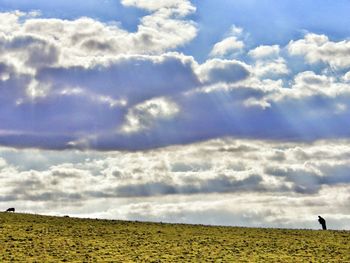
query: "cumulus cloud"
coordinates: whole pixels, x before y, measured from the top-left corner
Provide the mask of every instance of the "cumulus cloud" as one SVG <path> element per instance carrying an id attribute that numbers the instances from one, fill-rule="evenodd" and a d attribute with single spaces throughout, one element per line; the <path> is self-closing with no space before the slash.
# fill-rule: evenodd
<path id="1" fill-rule="evenodd" d="M 254 49 L 249 51 L 248 54 L 250 56 L 254 58 L 254 59 L 273 58 L 278 57 L 280 52 L 280 48 L 278 45 L 274 45 L 270 46 L 262 45 L 264 46 L 259 46 Z"/>
<path id="2" fill-rule="evenodd" d="M 1 13 L 0 42 L 0 87 L 1 91 L 0 100 L 5 109 L 0 113 L 6 124 L 6 131 L 0 135 L 0 140 L 3 145 L 12 145 L 16 147 L 37 147 L 57 148 L 73 147 L 73 142 L 90 133 L 84 130 L 88 127 L 92 127 L 93 133 L 106 133 L 118 130 L 131 115 L 133 105 L 158 97 L 180 93 L 199 85 L 199 79 L 193 71 L 194 62 L 192 58 L 177 54 L 163 54 L 163 52 L 180 46 L 190 41 L 196 34 L 196 25 L 185 17 L 196 10 L 189 1 L 169 1 L 165 3 L 134 1 L 124 1 L 123 4 L 149 10 L 150 14 L 142 17 L 137 32 L 127 32 L 117 23 L 105 23 L 86 17 L 70 20 L 41 18 L 37 15 L 19 12 Z M 53 121 L 56 128 L 51 130 Z M 164 118 L 161 110 L 159 117 Z"/>
<path id="3" fill-rule="evenodd" d="M 173 102 L 165 98 L 159 98 L 157 99 L 150 100 L 137 105 L 131 109 L 126 116 L 126 122 L 121 128 L 121 132 L 131 133 L 136 132 L 143 129 L 147 129 L 151 128 L 155 121 L 160 119 L 164 120 L 173 118 L 179 111 L 178 106 Z"/>
<path id="4" fill-rule="evenodd" d="M 0 14 L 0 144 L 9 148 L 0 148 L 0 183 L 2 190 L 0 204 L 7 207 L 10 203 L 21 211 L 82 216 L 194 223 L 286 227 L 314 227 L 314 215 L 323 214 L 335 228 L 346 228 L 349 217 L 349 161 L 350 112 L 348 40 L 332 41 L 327 35 L 307 34 L 302 38 L 290 41 L 286 46 L 252 44 L 252 40 L 241 28 L 234 26 L 216 43 L 204 61 L 179 52 L 197 36 L 196 9 L 189 0 L 121 0 L 123 6 L 143 9 L 144 13 L 134 31 L 129 32 L 118 22 L 104 22 L 85 17 L 68 20 L 41 17 L 40 13 L 7 12 Z"/>
<path id="5" fill-rule="evenodd" d="M 163 9 L 167 9 L 171 12 L 174 12 L 175 14 L 186 15 L 195 11 L 196 9 L 191 3 L 190 1 L 186 0 L 167 0 L 163 1 L 151 0 L 122 0 L 121 3 L 127 6 L 132 6 L 145 9 L 152 11 L 158 11 Z"/>
<path id="6" fill-rule="evenodd" d="M 124 5 L 145 9 L 149 13 L 141 19 L 136 32 L 128 32 L 117 23 L 99 21 L 89 18 L 79 18 L 74 20 L 48 19 L 35 15 L 18 12 L 1 13 L 0 42 L 0 101 L 2 105 L 0 116 L 3 124 L 0 136 L 0 144 L 20 148 L 27 147 L 55 149 L 64 149 L 68 148 L 110 150 L 139 150 L 178 144 L 190 143 L 228 135 L 243 138 L 313 140 L 322 138 L 349 137 L 350 131 L 345 124 L 339 130 L 339 123 L 348 123 L 349 103 L 349 85 L 347 69 L 336 74 L 326 65 L 312 65 L 306 69 L 296 69 L 290 56 L 306 49 L 296 46 L 312 43 L 321 47 L 327 43 L 332 47 L 343 46 L 320 35 L 306 35 L 304 39 L 294 40 L 285 47 L 274 45 L 257 47 L 243 55 L 241 60 L 227 58 L 233 40 L 244 48 L 243 29 L 234 26 L 214 48 L 217 58 L 210 57 L 201 64 L 193 57 L 175 51 L 170 52 L 191 41 L 197 35 L 195 23 L 187 16 L 195 11 L 195 7 L 188 1 L 125 1 Z M 325 54 L 317 48 L 317 54 Z M 339 61 L 347 58 L 339 56 Z M 304 58 L 309 61 L 307 53 Z"/>
<path id="7" fill-rule="evenodd" d="M 103 23 L 90 18 L 80 18 L 75 20 L 45 19 L 31 16 L 22 12 L 0 13 L 0 21 L 3 21 L 0 31 L 0 41 L 1 59 L 16 66 L 19 71 L 24 72 L 51 65 L 58 66 L 83 66 L 87 67 L 108 60 L 119 54 L 159 54 L 167 50 L 176 48 L 192 40 L 196 35 L 196 27 L 192 21 L 184 19 L 184 16 L 195 10 L 188 1 L 170 1 L 160 5 L 154 2 L 124 1 L 126 4 L 152 10 L 151 14 L 142 18 L 136 32 L 127 32 L 116 23 Z M 175 11 L 180 14 L 175 17 L 171 14 Z"/>
<path id="8" fill-rule="evenodd" d="M 295 55 L 304 56 L 307 62 L 313 64 L 318 62 L 322 62 L 327 64 L 336 69 L 341 69 L 350 67 L 350 42 L 347 40 L 336 42 L 331 41 L 326 35 L 321 35 L 310 33 L 305 35 L 304 39 L 292 41 L 288 44 L 288 50 L 291 55 Z"/>
<path id="9" fill-rule="evenodd" d="M 207 61 L 198 67 L 197 71 L 200 78 L 203 82 L 211 84 L 211 83 L 226 82 L 235 82 L 246 79 L 250 74 L 249 70 L 249 66 L 239 61 L 235 60 L 212 59 Z"/>
<path id="10" fill-rule="evenodd" d="M 245 219 L 250 218 L 251 226 L 307 227 L 314 226 L 312 217 L 321 213 L 327 214 L 327 219 L 337 222 L 337 227 L 342 228 L 348 213 L 344 209 L 350 181 L 348 175 L 350 150 L 348 141 L 337 140 L 309 143 L 279 142 L 255 140 L 240 140 L 225 138 L 194 144 L 170 147 L 144 152 L 85 152 L 67 151 L 63 157 L 61 152 L 29 150 L 1 149 L 0 177 L 3 193 L 0 203 L 14 204 L 20 210 L 41 212 L 53 214 L 71 214 L 82 216 L 165 221 L 178 222 L 246 225 Z M 292 220 L 290 216 L 298 210 L 305 211 L 299 221 Z M 31 156 L 37 157 L 35 166 L 30 162 Z M 214 209 L 222 216 L 214 217 Z M 264 218 L 259 217 L 264 214 Z"/>
<path id="11" fill-rule="evenodd" d="M 350 71 L 348 72 L 344 75 L 343 79 L 348 82 L 350 81 Z"/>
<path id="12" fill-rule="evenodd" d="M 308 97 L 313 97 L 320 96 L 326 98 L 340 98 L 345 96 L 349 96 L 349 84 L 343 81 L 330 76 L 324 75 L 319 75 L 312 71 L 305 71 L 299 73 L 294 76 L 293 84 L 292 84 L 290 89 L 281 90 L 280 94 L 285 98 L 294 98 L 298 99 Z"/>
<path id="13" fill-rule="evenodd" d="M 254 73 L 260 78 L 276 78 L 280 77 L 289 73 L 289 70 L 286 61 L 282 58 L 276 58 L 278 59 L 268 60 L 262 60 L 257 61 L 254 67 Z"/>
<path id="14" fill-rule="evenodd" d="M 241 52 L 245 46 L 243 39 L 242 41 L 243 29 L 234 25 L 233 25 L 225 38 L 214 45 L 209 55 L 212 57 L 227 57 L 225 56 L 231 57 Z"/>
<path id="15" fill-rule="evenodd" d="M 220 56 L 218 57 L 224 56 L 230 53 L 233 53 L 239 51 L 243 49 L 244 45 L 243 41 L 238 40 L 236 37 L 229 37 L 215 44 L 211 52 L 210 53 L 211 56 Z"/>
<path id="16" fill-rule="evenodd" d="M 228 138 L 224 140 L 214 140 L 203 143 L 185 146 L 175 146 L 143 153 L 139 152 L 133 153 L 114 152 L 108 153 L 71 153 L 69 158 L 64 161 L 59 158 L 44 170 L 33 170 L 27 171 L 29 167 L 16 168 L 14 159 L 8 151 L 2 151 L 3 159 L 2 164 L 3 174 L 10 170 L 16 174 L 12 177 L 1 177 L 11 183 L 5 185 L 16 188 L 15 192 L 24 193 L 24 188 L 28 185 L 19 183 L 26 179 L 37 183 L 38 187 L 34 184 L 29 190 L 36 192 L 45 192 L 64 188 L 69 192 L 78 192 L 83 196 L 97 195 L 97 191 L 104 192 L 100 195 L 112 197 L 130 197 L 164 195 L 175 195 L 209 193 L 226 193 L 239 191 L 248 192 L 299 192 L 298 187 L 317 186 L 312 191 L 318 191 L 325 185 L 332 186 L 350 182 L 344 172 L 349 168 L 348 156 L 350 152 L 344 141 L 323 141 L 311 144 L 281 143 L 260 141 L 238 140 Z M 44 165 L 46 159 L 42 158 L 37 160 Z M 17 154 L 17 157 L 25 158 L 26 154 Z M 78 161 L 73 163 L 68 160 L 72 157 Z M 31 150 L 27 150 L 27 154 L 32 154 Z M 99 184 L 91 183 L 98 180 Z"/>

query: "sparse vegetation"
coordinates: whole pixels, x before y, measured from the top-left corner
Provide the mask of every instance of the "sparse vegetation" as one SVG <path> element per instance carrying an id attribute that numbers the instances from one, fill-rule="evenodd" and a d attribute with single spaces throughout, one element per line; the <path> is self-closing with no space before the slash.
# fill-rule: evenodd
<path id="1" fill-rule="evenodd" d="M 327 231 L 247 228 L 173 224 L 132 222 L 112 220 L 80 219 L 76 218 L 43 216 L 27 214 L 20 214 L 0 213 L 0 262 L 18 261 L 37 262 L 168 262 L 309 262 L 350 262 L 350 231 Z"/>

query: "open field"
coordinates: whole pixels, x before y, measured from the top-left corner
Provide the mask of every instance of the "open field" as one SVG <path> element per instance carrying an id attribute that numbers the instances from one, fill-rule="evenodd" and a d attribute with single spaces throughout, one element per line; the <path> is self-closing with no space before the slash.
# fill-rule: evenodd
<path id="1" fill-rule="evenodd" d="M 319 262 L 350 262 L 350 231 L 327 231 L 247 228 L 173 224 L 130 222 L 124 221 L 85 219 L 43 216 L 27 214 L 0 213 L 0 262 L 16 261 L 37 262 L 178 262 Z"/>

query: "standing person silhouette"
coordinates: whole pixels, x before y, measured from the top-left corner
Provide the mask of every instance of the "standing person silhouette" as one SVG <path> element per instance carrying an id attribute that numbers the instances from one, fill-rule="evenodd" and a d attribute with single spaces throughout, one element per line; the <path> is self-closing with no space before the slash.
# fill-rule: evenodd
<path id="1" fill-rule="evenodd" d="M 318 221 L 322 226 L 322 228 L 323 230 L 327 230 L 326 224 L 326 220 L 320 216 L 318 216 Z"/>

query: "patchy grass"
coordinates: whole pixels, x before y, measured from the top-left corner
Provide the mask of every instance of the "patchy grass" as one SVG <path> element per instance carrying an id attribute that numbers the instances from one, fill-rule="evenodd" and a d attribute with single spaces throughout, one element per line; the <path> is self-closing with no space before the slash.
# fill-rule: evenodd
<path id="1" fill-rule="evenodd" d="M 107 220 L 84 219 L 46 216 L 26 214 L 0 213 L 0 262 L 16 261 L 37 262 L 168 262 L 309 262 L 350 262 L 350 231 L 325 231 L 303 230 L 245 228 L 174 224 L 148 223 Z"/>

